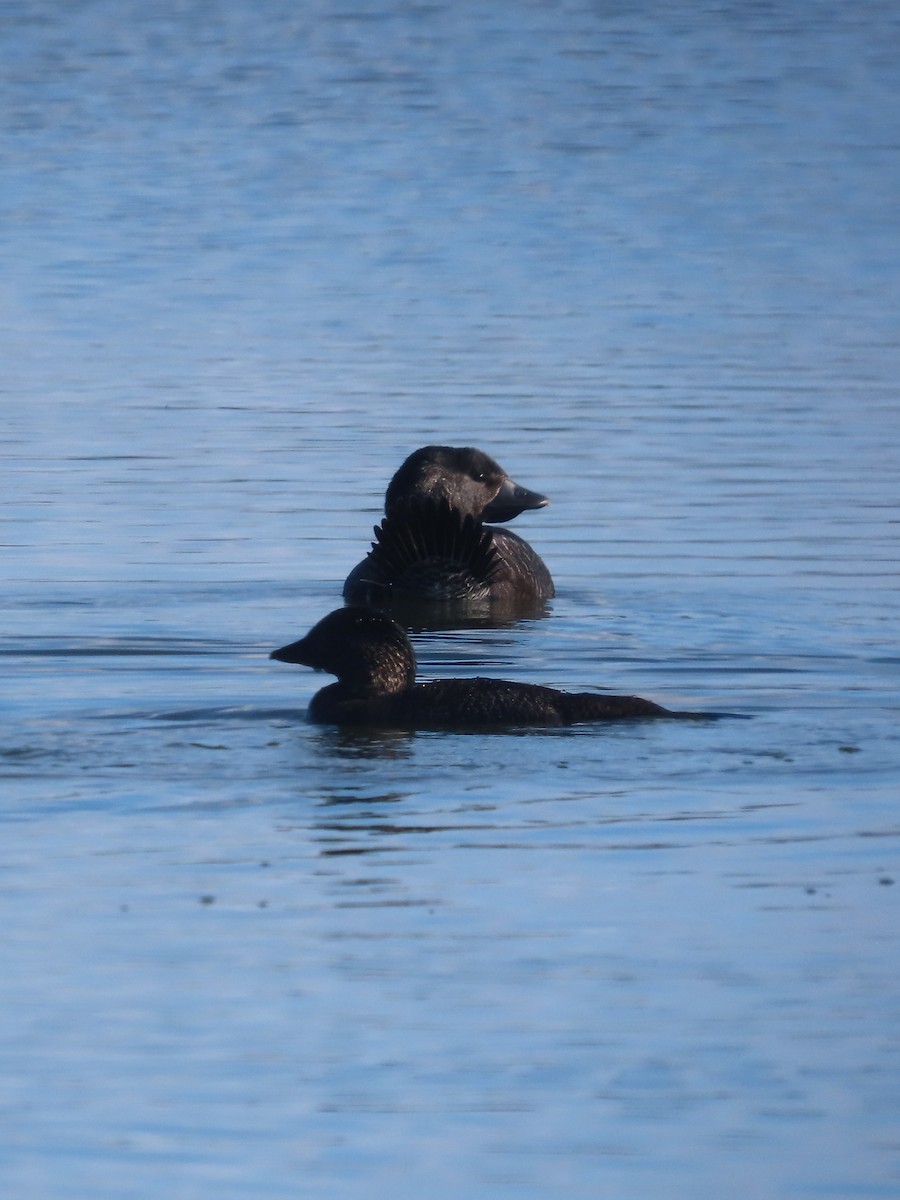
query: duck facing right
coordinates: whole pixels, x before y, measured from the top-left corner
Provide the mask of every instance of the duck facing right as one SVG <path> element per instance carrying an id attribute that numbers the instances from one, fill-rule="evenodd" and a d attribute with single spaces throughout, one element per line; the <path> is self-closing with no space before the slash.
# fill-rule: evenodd
<path id="1" fill-rule="evenodd" d="M 473 447 L 431 446 L 422 447 L 409 455 L 390 481 L 385 498 L 385 518 L 375 530 L 375 540 L 367 557 L 354 568 L 345 582 L 343 595 L 346 602 L 395 609 L 408 600 L 431 606 L 445 604 L 524 612 L 536 610 L 556 593 L 546 564 L 524 539 L 494 525 L 548 505 L 547 498 L 514 482 L 493 458 Z"/>

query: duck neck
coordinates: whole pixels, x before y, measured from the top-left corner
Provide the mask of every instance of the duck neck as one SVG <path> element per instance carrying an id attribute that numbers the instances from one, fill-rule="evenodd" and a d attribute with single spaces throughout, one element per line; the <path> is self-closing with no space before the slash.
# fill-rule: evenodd
<path id="1" fill-rule="evenodd" d="M 416 665 L 414 656 L 410 647 L 381 645 L 371 653 L 362 653 L 355 657 L 352 670 L 341 673 L 339 681 L 342 691 L 349 695 L 396 695 L 409 689 L 414 685 Z"/>

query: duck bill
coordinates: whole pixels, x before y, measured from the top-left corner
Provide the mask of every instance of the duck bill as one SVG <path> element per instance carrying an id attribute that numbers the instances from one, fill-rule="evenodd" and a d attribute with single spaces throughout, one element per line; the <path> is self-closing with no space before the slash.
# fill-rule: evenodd
<path id="1" fill-rule="evenodd" d="M 525 510 L 544 508 L 549 502 L 547 497 L 523 487 L 507 477 L 502 485 L 497 495 L 483 510 L 482 519 L 486 522 L 503 522 L 511 520 Z"/>
<path id="2" fill-rule="evenodd" d="M 269 658 L 284 662 L 311 666 L 308 653 L 307 640 L 304 638 L 270 652 Z"/>

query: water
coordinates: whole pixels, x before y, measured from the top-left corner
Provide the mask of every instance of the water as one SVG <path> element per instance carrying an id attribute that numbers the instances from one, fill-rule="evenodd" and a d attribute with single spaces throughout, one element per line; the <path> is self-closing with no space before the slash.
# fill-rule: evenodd
<path id="1" fill-rule="evenodd" d="M 52 1197 L 542 1197 L 886 1197 L 900 1190 L 898 1051 L 898 289 L 898 16 L 892 4 L 305 4 L 30 3 L 3 6 L 0 204 L 4 607 L 0 900 L 6 950 L 0 984 L 0 1173 L 6 1194 Z M 500 734 L 352 735 L 305 725 L 301 712 L 322 678 L 266 659 L 338 603 L 342 579 L 366 549 L 387 479 L 408 451 L 429 441 L 479 445 L 553 504 L 514 523 L 549 563 L 559 591 L 546 620 L 416 638 L 422 675 L 490 673 L 569 687 L 604 685 L 680 707 L 728 708 L 752 721 Z"/>

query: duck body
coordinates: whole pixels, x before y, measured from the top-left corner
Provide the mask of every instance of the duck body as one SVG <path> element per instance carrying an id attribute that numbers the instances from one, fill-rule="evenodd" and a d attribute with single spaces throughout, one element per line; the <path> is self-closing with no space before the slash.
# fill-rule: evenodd
<path id="1" fill-rule="evenodd" d="M 398 601 L 510 607 L 539 604 L 556 594 L 548 568 L 525 540 L 506 530 L 493 529 L 492 522 L 511 520 L 525 510 L 545 507 L 548 499 L 513 482 L 497 463 L 481 451 L 468 447 L 426 446 L 410 454 L 390 482 L 385 499 L 385 517 L 375 529 L 375 540 L 367 557 L 352 570 L 344 585 L 343 595 L 346 602 L 388 608 Z"/>
<path id="2" fill-rule="evenodd" d="M 450 679 L 416 683 L 402 693 L 385 696 L 362 694 L 339 682 L 322 689 L 313 697 L 308 712 L 310 720 L 319 724 L 364 725 L 413 729 L 441 729 L 520 726 L 557 727 L 580 723 L 680 715 L 639 697 L 565 692 L 543 686 L 482 677 L 469 679 Z"/>
<path id="3" fill-rule="evenodd" d="M 336 675 L 338 681 L 317 692 L 310 703 L 308 718 L 317 723 L 398 728 L 447 729 L 471 727 L 562 726 L 585 722 L 607 722 L 627 719 L 697 717 L 705 714 L 674 712 L 641 697 L 590 693 L 570 693 L 539 685 L 480 677 L 417 682 L 414 649 L 402 628 L 385 614 L 372 609 L 353 606 L 336 610 L 324 618 L 302 639 L 271 653 L 276 660 L 302 664 Z"/>

